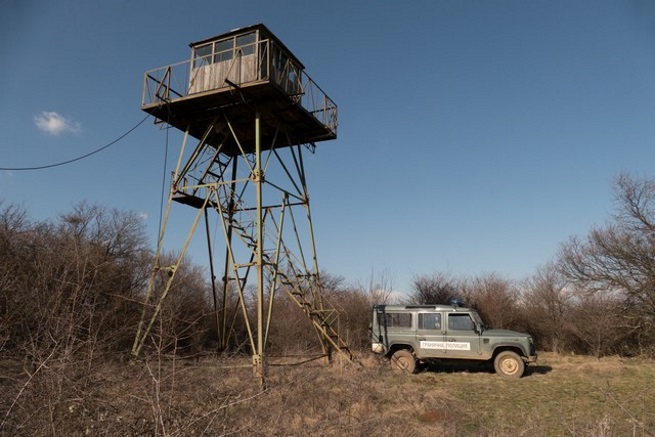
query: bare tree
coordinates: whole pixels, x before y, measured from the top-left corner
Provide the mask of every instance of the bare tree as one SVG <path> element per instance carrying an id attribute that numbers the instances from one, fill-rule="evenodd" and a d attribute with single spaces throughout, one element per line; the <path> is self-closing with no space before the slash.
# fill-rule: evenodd
<path id="1" fill-rule="evenodd" d="M 651 353 L 655 352 L 655 264 L 655 181 L 648 179 L 635 179 L 622 173 L 617 179 L 615 185 L 616 212 L 609 224 L 604 227 L 593 229 L 585 239 L 572 238 L 562 246 L 559 252 L 558 270 L 572 283 L 591 294 L 605 292 L 619 293 L 623 300 L 622 307 L 631 309 L 621 314 L 622 319 L 621 327 L 630 326 L 629 331 L 639 331 L 639 341 L 648 343 L 637 346 L 643 350 L 650 349 Z"/>
<path id="2" fill-rule="evenodd" d="M 370 306 L 377 304 L 391 304 L 395 302 L 393 278 L 390 272 L 386 270 L 377 273 L 371 271 L 368 284 L 368 292 Z"/>

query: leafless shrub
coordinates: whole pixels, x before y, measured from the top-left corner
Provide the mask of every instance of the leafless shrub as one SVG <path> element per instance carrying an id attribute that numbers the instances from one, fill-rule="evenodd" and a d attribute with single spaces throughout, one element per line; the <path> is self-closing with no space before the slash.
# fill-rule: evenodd
<path id="1" fill-rule="evenodd" d="M 598 358 L 623 352 L 622 343 L 633 332 L 630 328 L 622 325 L 623 319 L 621 312 L 621 298 L 619 294 L 608 291 L 596 291 L 592 293 L 585 293 L 583 289 L 577 292 L 580 297 L 570 310 L 569 331 L 581 343 L 576 352 L 592 355 Z"/>
<path id="2" fill-rule="evenodd" d="M 168 279 L 168 271 L 164 269 L 155 272 L 155 279 L 153 287 L 153 298 L 150 303 L 152 309 L 153 305 L 162 304 L 157 321 L 159 328 L 152 335 L 156 339 L 146 343 L 146 353 L 150 345 L 157 344 L 156 352 L 170 353 L 172 349 L 183 357 L 198 357 L 203 351 L 206 346 L 210 344 L 209 337 L 215 328 L 215 321 L 214 312 L 209 292 L 210 288 L 205 279 L 205 273 L 203 269 L 193 265 L 186 260 L 182 261 L 176 269 L 175 278 L 166 299 L 160 302 L 159 296 Z M 160 265 L 168 265 L 178 258 L 174 253 L 160 255 Z"/>
<path id="3" fill-rule="evenodd" d="M 458 288 L 458 282 L 446 273 L 436 273 L 431 275 L 424 275 L 415 277 L 412 281 L 413 293 L 409 296 L 408 301 L 415 304 L 449 304 L 452 298 L 461 298 Z"/>
<path id="4" fill-rule="evenodd" d="M 82 204 L 77 206 L 72 213 L 61 216 L 59 222 L 30 224 L 5 241 L 8 250 L 0 255 L 0 263 L 8 263 L 7 258 L 13 258 L 14 267 L 3 275 L 8 286 L 2 290 L 5 312 L 12 315 L 4 321 L 3 331 L 10 334 L 8 348 L 14 353 L 27 357 L 36 364 L 54 352 L 57 359 L 63 359 L 74 354 L 84 353 L 90 359 L 97 353 L 123 347 L 129 332 L 133 329 L 134 301 L 141 289 L 149 257 L 142 223 L 135 214 L 112 211 L 96 206 Z"/>
<path id="5" fill-rule="evenodd" d="M 539 349 L 561 353 L 571 349 L 572 345 L 568 340 L 569 336 L 569 322 L 573 297 L 573 292 L 564 279 L 558 273 L 552 264 L 539 269 L 534 275 L 524 281 L 522 285 L 523 291 L 521 296 L 520 313 L 523 317 L 526 329 L 533 334 Z"/>
<path id="6" fill-rule="evenodd" d="M 365 347 L 369 340 L 368 328 L 370 321 L 371 303 L 368 293 L 358 288 L 347 286 L 343 278 L 323 272 L 321 276 L 322 290 L 322 297 L 327 304 L 325 308 L 331 308 L 335 313 L 329 316 L 330 320 L 334 320 L 334 327 L 351 348 L 356 349 Z M 271 322 L 269 337 L 270 353 L 275 354 L 293 354 L 319 352 L 320 343 L 309 319 L 297 305 L 287 295 L 281 294 L 275 298 L 274 315 Z"/>
<path id="7" fill-rule="evenodd" d="M 466 303 L 477 310 L 484 321 L 489 325 L 498 329 L 509 329 L 516 328 L 519 324 L 520 320 L 518 316 L 517 306 L 518 294 L 516 287 L 512 281 L 505 279 L 495 274 L 483 274 L 466 281 L 462 281 L 462 295 Z"/>
<path id="8" fill-rule="evenodd" d="M 20 270 L 20 249 L 15 243 L 29 227 L 25 211 L 12 205 L 4 206 L 0 200 L 0 330 L 0 353 L 6 353 L 8 348 L 12 348 L 14 331 L 13 327 L 17 324 L 20 317 L 19 295 L 16 291 L 18 278 L 15 272 Z"/>

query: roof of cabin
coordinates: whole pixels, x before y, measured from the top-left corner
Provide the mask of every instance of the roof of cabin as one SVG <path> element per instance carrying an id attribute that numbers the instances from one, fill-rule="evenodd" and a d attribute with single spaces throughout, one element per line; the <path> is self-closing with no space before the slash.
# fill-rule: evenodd
<path id="1" fill-rule="evenodd" d="M 223 39 L 257 30 L 261 31 L 265 36 L 266 38 L 274 40 L 275 44 L 281 47 L 294 62 L 304 70 L 304 66 L 280 39 L 275 36 L 264 24 L 260 23 L 252 25 L 234 29 L 228 32 L 188 44 L 192 48 L 209 42 Z"/>

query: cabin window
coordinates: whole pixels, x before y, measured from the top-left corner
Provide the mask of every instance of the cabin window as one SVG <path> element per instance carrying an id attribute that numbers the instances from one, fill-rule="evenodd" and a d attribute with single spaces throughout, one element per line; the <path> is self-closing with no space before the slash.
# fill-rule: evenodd
<path id="1" fill-rule="evenodd" d="M 200 46 L 194 47 L 194 61 L 193 66 L 196 68 L 213 63 L 217 63 L 231 60 L 238 54 L 242 56 L 256 54 L 257 32 L 252 32 L 246 34 L 210 43 Z"/>
<path id="2" fill-rule="evenodd" d="M 243 35 L 237 36 L 236 41 L 236 47 L 240 49 L 242 55 L 250 55 L 255 53 L 256 44 L 255 46 L 256 38 L 256 34 L 254 32 Z"/>
<path id="3" fill-rule="evenodd" d="M 200 44 L 193 48 L 193 59 L 189 85 L 189 93 L 194 93 L 220 89 L 230 82 L 240 84 L 251 82 L 265 76 L 267 68 L 261 66 L 269 59 L 259 59 L 258 48 L 258 30 L 234 36 Z"/>
<path id="4" fill-rule="evenodd" d="M 196 47 L 194 50 L 194 65 L 193 63 L 194 69 L 204 65 L 211 63 L 212 44 L 207 44 L 207 45 Z"/>
<path id="5" fill-rule="evenodd" d="M 233 58 L 234 41 L 231 37 L 230 39 L 216 42 L 215 49 L 214 62 L 219 62 L 228 61 Z"/>

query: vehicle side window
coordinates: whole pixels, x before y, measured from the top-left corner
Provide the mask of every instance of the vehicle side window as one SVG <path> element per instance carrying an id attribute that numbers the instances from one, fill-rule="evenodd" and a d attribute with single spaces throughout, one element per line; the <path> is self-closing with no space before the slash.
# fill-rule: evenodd
<path id="1" fill-rule="evenodd" d="M 453 330 L 470 331 L 474 329 L 474 324 L 469 314 L 453 314 L 448 314 L 448 329 Z"/>
<path id="2" fill-rule="evenodd" d="M 412 313 L 378 313 L 378 322 L 381 326 L 385 326 L 389 328 L 411 328 L 412 324 Z"/>
<path id="3" fill-rule="evenodd" d="M 434 330 L 441 330 L 441 313 L 419 313 L 418 317 L 419 329 Z"/>

